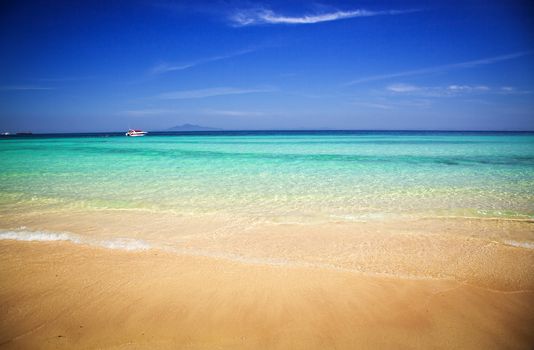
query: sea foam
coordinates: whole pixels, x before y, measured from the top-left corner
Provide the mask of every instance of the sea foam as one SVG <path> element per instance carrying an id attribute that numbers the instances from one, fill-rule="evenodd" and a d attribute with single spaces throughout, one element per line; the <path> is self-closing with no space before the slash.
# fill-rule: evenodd
<path id="1" fill-rule="evenodd" d="M 154 247 L 150 244 L 142 240 L 127 238 L 112 238 L 100 240 L 82 237 L 74 234 L 42 231 L 37 231 L 18 230 L 14 231 L 0 231 L 0 240 L 34 241 L 42 242 L 61 241 L 65 241 L 77 244 L 85 244 L 110 249 L 114 249 L 130 251 L 139 251 L 151 249 Z"/>
<path id="2" fill-rule="evenodd" d="M 505 240 L 504 243 L 508 245 L 529 249 L 534 249 L 534 242 L 523 242 L 511 240 Z"/>
<path id="3" fill-rule="evenodd" d="M 99 242 L 98 246 L 110 249 L 115 249 L 131 251 L 147 250 L 153 248 L 150 244 L 144 241 L 135 239 L 123 238 L 117 238 L 115 239 L 110 239 Z"/>
<path id="4" fill-rule="evenodd" d="M 51 241 L 69 241 L 75 243 L 82 243 L 79 237 L 70 234 L 64 233 L 60 233 L 37 231 L 0 231 L 0 240 L 7 240 L 30 241 L 40 241 L 44 242 Z"/>

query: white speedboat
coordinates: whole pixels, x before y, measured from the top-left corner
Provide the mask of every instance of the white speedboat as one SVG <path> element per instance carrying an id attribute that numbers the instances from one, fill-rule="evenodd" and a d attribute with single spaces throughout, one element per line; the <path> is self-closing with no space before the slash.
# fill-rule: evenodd
<path id="1" fill-rule="evenodd" d="M 143 136 L 144 136 L 148 133 L 141 130 L 139 130 L 129 129 L 127 133 L 124 135 L 134 137 Z"/>

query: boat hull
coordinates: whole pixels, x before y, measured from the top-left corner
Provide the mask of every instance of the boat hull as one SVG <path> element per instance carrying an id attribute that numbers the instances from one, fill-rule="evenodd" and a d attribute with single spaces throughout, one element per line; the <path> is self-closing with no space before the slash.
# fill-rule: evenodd
<path id="1" fill-rule="evenodd" d="M 144 136 L 148 133 L 146 132 L 141 130 L 129 129 L 127 133 L 125 134 L 126 136 L 135 137 Z"/>

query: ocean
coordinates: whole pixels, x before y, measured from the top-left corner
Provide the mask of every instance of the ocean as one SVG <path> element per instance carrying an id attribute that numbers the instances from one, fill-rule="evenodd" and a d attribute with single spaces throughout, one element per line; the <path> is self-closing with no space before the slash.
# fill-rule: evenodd
<path id="1" fill-rule="evenodd" d="M 529 271 L 534 240 L 532 225 L 534 217 L 534 134 L 480 132 L 246 131 L 237 132 L 151 133 L 146 137 L 130 138 L 121 133 L 107 134 L 35 135 L 0 138 L 0 240 L 63 241 L 112 249 L 135 250 L 161 249 L 179 254 L 208 256 L 255 264 L 290 264 L 422 278 L 454 278 L 489 285 L 526 283 L 522 271 Z M 487 270 L 497 255 L 502 262 L 497 269 Z"/>
<path id="2" fill-rule="evenodd" d="M 188 215 L 209 213 L 241 216 L 278 222 L 292 221 L 368 220 L 399 216 L 436 217 L 488 217 L 532 219 L 534 214 L 534 133 L 444 132 L 366 132 L 336 131 L 298 132 L 247 132 L 216 132 L 151 134 L 141 138 L 129 138 L 112 134 L 68 135 L 49 135 L 0 139 L 0 208 L 16 206 L 26 210 L 82 208 L 173 212 Z"/>

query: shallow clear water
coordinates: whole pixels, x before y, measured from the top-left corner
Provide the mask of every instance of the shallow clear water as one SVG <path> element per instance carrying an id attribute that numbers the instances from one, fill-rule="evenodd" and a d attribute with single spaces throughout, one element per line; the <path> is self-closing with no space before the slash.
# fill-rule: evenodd
<path id="1" fill-rule="evenodd" d="M 86 208 L 96 210 L 112 209 L 141 210 L 189 215 L 213 214 L 230 215 L 280 222 L 380 220 L 385 217 L 416 216 L 534 218 L 534 134 L 504 133 L 317 132 L 313 133 L 263 132 L 223 134 L 151 135 L 140 138 L 129 138 L 122 136 L 0 138 L 0 211 L 26 211 L 47 209 L 64 210 Z"/>

